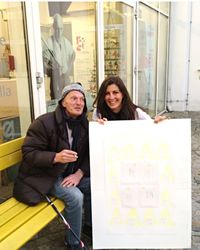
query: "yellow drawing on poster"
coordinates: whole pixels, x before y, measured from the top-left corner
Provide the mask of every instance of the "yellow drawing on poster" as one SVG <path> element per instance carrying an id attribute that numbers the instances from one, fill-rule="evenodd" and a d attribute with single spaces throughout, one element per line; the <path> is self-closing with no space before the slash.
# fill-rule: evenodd
<path id="1" fill-rule="evenodd" d="M 132 213 L 130 213 L 130 209 L 135 212 L 135 220 L 138 223 L 132 224 L 135 227 L 143 225 L 159 228 L 164 227 L 167 225 L 173 227 L 175 224 L 173 216 L 169 214 L 167 208 L 173 206 L 172 199 L 173 193 L 169 185 L 165 185 L 165 181 L 163 179 L 173 182 L 175 174 L 169 160 L 170 158 L 170 148 L 166 141 L 159 142 L 157 147 L 152 147 L 150 140 L 147 144 L 146 140 L 135 149 L 131 143 L 132 138 L 128 134 L 126 140 L 127 144 L 125 145 L 116 144 L 116 138 L 110 136 L 109 140 L 106 140 L 105 146 L 106 158 L 105 156 L 106 174 L 106 188 L 107 204 L 111 212 L 108 218 L 110 224 L 112 225 L 110 231 L 119 231 L 119 225 L 122 230 L 128 225 L 130 226 L 129 221 L 133 221 Z M 135 155 L 131 153 L 135 151 Z M 159 184 L 163 181 L 163 185 Z M 119 140 L 122 139 L 119 135 Z"/>

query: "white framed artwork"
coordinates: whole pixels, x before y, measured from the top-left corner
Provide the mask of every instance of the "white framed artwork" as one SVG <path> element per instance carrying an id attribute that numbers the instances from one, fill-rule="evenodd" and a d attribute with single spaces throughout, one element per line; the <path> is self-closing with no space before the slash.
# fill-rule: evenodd
<path id="1" fill-rule="evenodd" d="M 191 119 L 171 119 L 155 124 L 153 120 L 139 121 L 111 121 L 107 122 L 103 125 L 96 122 L 90 122 L 89 128 L 90 142 L 91 183 L 92 199 L 93 246 L 93 249 L 121 249 L 130 248 L 145 249 L 191 248 Z"/>

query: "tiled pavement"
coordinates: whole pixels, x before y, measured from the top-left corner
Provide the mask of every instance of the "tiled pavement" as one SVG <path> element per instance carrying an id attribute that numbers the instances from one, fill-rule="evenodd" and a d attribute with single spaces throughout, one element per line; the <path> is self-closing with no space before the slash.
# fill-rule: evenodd
<path id="1" fill-rule="evenodd" d="M 200 112 L 172 112 L 166 114 L 172 118 L 191 118 L 192 122 L 192 246 L 191 250 L 200 250 Z M 63 241 L 64 237 L 65 227 L 61 221 L 57 218 L 47 226 L 26 244 L 21 250 L 59 250 L 66 249 Z M 83 235 L 83 240 L 88 248 L 88 250 L 92 250 L 91 241 L 90 239 Z M 2 192 L 2 188 L 0 194 L 0 196 Z M 4 250 L 9 250 L 8 248 Z"/>

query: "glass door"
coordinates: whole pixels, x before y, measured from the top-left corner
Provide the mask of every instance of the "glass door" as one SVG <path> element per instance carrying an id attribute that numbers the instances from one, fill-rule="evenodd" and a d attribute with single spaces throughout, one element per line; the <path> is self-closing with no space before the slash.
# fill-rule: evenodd
<path id="1" fill-rule="evenodd" d="M 157 25 L 158 19 L 157 12 L 141 3 L 140 6 L 139 27 L 138 50 L 139 54 L 138 61 L 138 102 L 139 106 L 143 107 L 150 115 L 154 115 L 156 112 L 156 73 L 157 67 L 156 69 L 157 61 L 157 40 L 158 30 Z"/>
<path id="2" fill-rule="evenodd" d="M 168 30 L 169 22 L 169 2 L 139 2 L 138 29 L 138 102 L 139 106 L 143 107 L 151 116 L 161 113 L 166 110 L 166 102 L 167 76 L 168 54 L 168 36 L 169 28 Z"/>

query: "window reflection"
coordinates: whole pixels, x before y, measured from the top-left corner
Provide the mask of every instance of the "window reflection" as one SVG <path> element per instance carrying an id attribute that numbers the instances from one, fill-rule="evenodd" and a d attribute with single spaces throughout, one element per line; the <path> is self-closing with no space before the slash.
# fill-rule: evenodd
<path id="1" fill-rule="evenodd" d="M 166 76 L 167 64 L 168 28 L 168 17 L 162 13 L 164 10 L 167 14 L 169 10 L 169 2 L 159 2 L 158 9 L 154 9 L 142 3 L 140 3 L 139 7 L 140 11 L 139 22 L 139 36 L 138 45 L 139 43 L 138 58 L 138 104 L 146 109 L 147 112 L 152 116 L 153 116 L 165 110 L 166 94 L 166 88 L 167 80 Z"/>
<path id="2" fill-rule="evenodd" d="M 149 8 L 142 4 L 140 6 L 139 33 L 139 52 L 138 50 L 139 56 L 139 60 L 138 65 L 139 63 L 138 86 L 138 102 L 139 106 L 145 108 L 147 112 L 151 115 L 155 115 L 156 93 L 156 88 L 157 56 L 157 12 Z"/>
<path id="3" fill-rule="evenodd" d="M 92 104 L 96 95 L 97 87 L 96 56 L 96 34 L 95 11 L 96 6 L 94 2 L 39 2 L 40 12 L 40 17 L 43 52 L 43 56 L 45 75 L 45 85 L 46 95 L 47 111 L 53 110 L 56 106 L 62 90 L 64 86 L 75 81 L 81 82 L 86 92 L 87 103 L 89 112 L 92 108 Z"/>
<path id="4" fill-rule="evenodd" d="M 46 75 L 50 78 L 50 95 L 51 99 L 59 99 L 61 95 L 64 86 L 69 85 L 71 81 L 70 77 L 71 73 L 72 66 L 74 62 L 75 56 L 75 52 L 69 39 L 63 35 L 63 30 L 64 26 L 63 24 L 63 20 L 60 14 L 56 13 L 53 17 L 53 26 L 52 24 L 53 33 L 46 41 L 42 38 L 43 46 L 43 54 L 44 66 Z"/>
<path id="5" fill-rule="evenodd" d="M 104 45 L 105 67 L 105 76 L 116 75 L 121 77 L 125 83 L 130 93 L 132 94 L 132 89 L 133 73 L 132 69 L 133 67 L 132 58 L 133 38 L 132 40 L 133 28 L 133 9 L 129 6 L 123 3 L 117 2 L 105 2 L 104 5 Z"/>
<path id="6" fill-rule="evenodd" d="M 30 111 L 29 88 L 27 65 L 27 60 L 25 46 L 24 22 L 22 10 L 24 12 L 23 4 L 19 2 L 0 2 L 0 143 L 8 141 L 24 135 L 31 121 Z"/>

